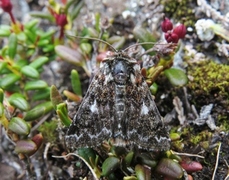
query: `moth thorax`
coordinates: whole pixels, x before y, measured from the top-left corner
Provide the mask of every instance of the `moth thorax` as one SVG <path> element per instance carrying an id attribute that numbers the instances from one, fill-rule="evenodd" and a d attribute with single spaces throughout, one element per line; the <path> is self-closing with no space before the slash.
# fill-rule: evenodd
<path id="1" fill-rule="evenodd" d="M 122 59 L 116 61 L 115 62 L 112 73 L 114 78 L 114 81 L 119 84 L 126 84 L 127 78 L 128 80 L 128 75 L 127 64 L 125 62 L 124 63 Z"/>

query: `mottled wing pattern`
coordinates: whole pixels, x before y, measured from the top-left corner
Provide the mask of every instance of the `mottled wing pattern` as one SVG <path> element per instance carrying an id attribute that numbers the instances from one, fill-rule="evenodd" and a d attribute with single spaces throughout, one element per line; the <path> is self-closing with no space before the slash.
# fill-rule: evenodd
<path id="1" fill-rule="evenodd" d="M 110 138 L 112 134 L 111 130 L 112 126 L 111 122 L 113 117 L 113 112 L 114 100 L 113 102 L 115 92 L 114 91 L 114 84 L 111 82 L 104 85 L 109 72 L 105 63 L 104 65 L 93 79 L 84 98 L 83 99 L 71 125 L 68 130 L 66 137 L 66 144 L 68 148 L 72 149 L 76 149 L 80 147 L 94 147 L 98 146 L 105 140 Z"/>
<path id="2" fill-rule="evenodd" d="M 139 148 L 154 151 L 168 150 L 170 146 L 170 140 L 152 96 L 149 90 L 148 86 L 140 72 L 140 67 L 135 60 L 123 55 L 122 53 L 118 53 L 117 55 L 106 59 L 102 62 L 98 74 L 94 77 L 86 94 L 82 102 L 66 135 L 66 146 L 71 149 L 76 149 L 80 147 L 95 147 L 100 145 L 105 140 L 111 139 L 116 146 L 135 145 L 139 147 Z"/>
<path id="3" fill-rule="evenodd" d="M 170 147 L 170 140 L 168 132 L 164 126 L 162 119 L 147 85 L 138 68 L 135 68 L 135 77 L 136 83 L 128 82 L 127 87 L 127 99 L 129 99 L 127 102 L 127 107 L 129 107 L 127 111 L 128 116 L 127 123 L 127 131 L 128 137 L 131 141 L 129 142 L 138 146 L 139 148 L 153 151 L 157 151 L 168 150 Z"/>

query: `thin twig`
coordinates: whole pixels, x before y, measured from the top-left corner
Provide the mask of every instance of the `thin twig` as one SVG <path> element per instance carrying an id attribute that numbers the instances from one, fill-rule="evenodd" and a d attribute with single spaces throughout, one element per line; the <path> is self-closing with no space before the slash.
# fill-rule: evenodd
<path id="1" fill-rule="evenodd" d="M 36 123 L 35 127 L 34 125 L 32 129 L 31 127 L 31 132 L 32 132 L 38 129 L 39 126 L 45 122 L 50 115 L 52 113 L 48 113 L 48 114 L 42 117 L 38 123 Z"/>
<path id="2" fill-rule="evenodd" d="M 49 142 L 48 142 L 45 147 L 45 149 L 43 155 L 44 159 L 47 160 L 47 157 L 48 151 L 50 147 L 51 143 Z"/>
<path id="3" fill-rule="evenodd" d="M 216 161 L 215 166 L 214 172 L 212 178 L 212 180 L 216 179 L 215 178 L 215 175 L 218 167 L 219 157 L 219 155 L 221 147 L 221 143 L 220 141 L 217 153 Z"/>
<path id="4" fill-rule="evenodd" d="M 204 159 L 206 157 L 202 156 L 196 154 L 182 153 L 177 153 L 179 152 L 172 151 L 172 153 L 180 156 L 187 156 L 192 157 L 196 157 Z"/>
<path id="5" fill-rule="evenodd" d="M 53 156 L 51 157 L 58 158 L 65 158 L 72 155 L 78 157 L 79 158 L 87 165 L 91 172 L 95 180 L 99 180 L 96 175 L 94 171 L 88 162 L 82 157 L 77 154 L 73 153 L 70 153 L 64 156 Z"/>

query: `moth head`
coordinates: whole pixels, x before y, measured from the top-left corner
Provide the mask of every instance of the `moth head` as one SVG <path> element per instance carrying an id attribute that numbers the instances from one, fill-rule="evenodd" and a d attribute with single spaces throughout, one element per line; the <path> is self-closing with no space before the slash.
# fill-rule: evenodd
<path id="1" fill-rule="evenodd" d="M 113 67 L 112 72 L 114 79 L 117 84 L 126 84 L 126 82 L 129 76 L 128 71 L 127 63 L 121 59 L 116 59 L 114 62 L 114 63 Z"/>

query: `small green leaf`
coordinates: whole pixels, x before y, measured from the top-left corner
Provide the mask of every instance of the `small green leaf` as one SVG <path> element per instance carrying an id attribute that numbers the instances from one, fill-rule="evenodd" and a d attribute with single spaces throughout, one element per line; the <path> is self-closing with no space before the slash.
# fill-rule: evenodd
<path id="1" fill-rule="evenodd" d="M 31 43 L 35 43 L 37 36 L 35 33 L 28 29 L 24 29 L 24 32 L 26 36 Z"/>
<path id="2" fill-rule="evenodd" d="M 157 164 L 157 163 L 153 158 L 152 160 L 152 156 L 151 158 L 147 153 L 144 153 L 140 154 L 137 158 L 137 160 L 140 164 L 150 166 L 148 167 L 154 168 Z"/>
<path id="3" fill-rule="evenodd" d="M 26 83 L 24 88 L 26 91 L 31 90 L 36 90 L 43 89 L 48 87 L 48 85 L 45 81 L 41 80 L 36 80 L 32 81 L 29 81 Z"/>
<path id="4" fill-rule="evenodd" d="M 93 168 L 94 161 L 95 163 L 96 156 L 95 151 L 91 148 L 79 148 L 78 151 L 79 156 L 83 157 L 83 159 L 85 159 Z"/>
<path id="5" fill-rule="evenodd" d="M 41 38 L 39 39 L 51 39 L 51 38 L 56 31 L 53 29 L 50 30 L 46 32 L 39 33 L 39 35 Z"/>
<path id="6" fill-rule="evenodd" d="M 12 33 L 9 38 L 8 53 L 8 54 L 11 59 L 15 59 L 14 58 L 16 54 L 17 48 L 17 35 L 14 33 Z"/>
<path id="7" fill-rule="evenodd" d="M 32 99 L 32 100 L 36 101 L 41 100 L 49 100 L 50 98 L 50 87 L 46 87 L 48 88 L 43 88 L 45 89 L 38 90 L 33 94 Z"/>
<path id="8" fill-rule="evenodd" d="M 4 92 L 0 87 L 0 103 L 3 103 L 4 97 Z"/>
<path id="9" fill-rule="evenodd" d="M 138 180 L 145 180 L 146 179 L 145 175 L 146 177 L 144 167 L 141 165 L 137 164 L 135 167 L 135 169 L 136 175 Z"/>
<path id="10" fill-rule="evenodd" d="M 187 84 L 188 80 L 187 76 L 186 76 L 185 72 L 180 69 L 174 68 L 169 68 L 171 69 L 166 69 L 164 72 L 165 76 L 169 79 L 170 83 L 175 86 L 182 86 L 186 84 Z"/>
<path id="11" fill-rule="evenodd" d="M 28 61 L 24 59 L 19 59 L 21 60 L 16 61 L 13 67 L 18 69 L 19 70 L 20 69 L 28 64 Z"/>
<path id="12" fill-rule="evenodd" d="M 68 113 L 67 104 L 64 102 L 61 103 L 57 105 L 57 110 L 61 111 L 63 114 L 68 115 Z"/>
<path id="13" fill-rule="evenodd" d="M 15 74 L 11 73 L 6 75 L 1 79 L 0 83 L 0 87 L 4 89 L 5 89 L 10 86 L 12 85 L 20 79 L 20 76 L 19 76 Z"/>
<path id="14" fill-rule="evenodd" d="M 21 32 L 17 34 L 17 38 L 19 42 L 21 41 L 25 42 L 27 38 L 24 32 Z"/>
<path id="15" fill-rule="evenodd" d="M 170 133 L 170 136 L 169 134 L 171 141 L 179 140 L 180 139 L 180 135 L 177 133 Z"/>
<path id="16" fill-rule="evenodd" d="M 20 153 L 25 154 L 30 156 L 30 155 L 34 154 L 37 150 L 37 145 L 31 140 L 21 140 L 17 141 L 15 148 L 15 150 L 13 150 L 17 153 Z"/>
<path id="17" fill-rule="evenodd" d="M 139 180 L 134 176 L 126 176 L 122 178 L 124 179 L 122 180 Z"/>
<path id="18" fill-rule="evenodd" d="M 50 21 L 54 22 L 54 18 L 50 13 L 46 13 L 39 11 L 32 11 L 34 12 L 30 12 L 30 15 L 33 17 L 37 18 L 46 19 Z"/>
<path id="19" fill-rule="evenodd" d="M 62 111 L 58 110 L 56 112 L 58 115 L 60 119 L 64 126 L 65 125 L 67 127 L 69 127 L 70 126 L 72 122 L 70 118 L 63 113 Z"/>
<path id="20" fill-rule="evenodd" d="M 0 73 L 2 73 L 7 67 L 7 62 L 3 61 L 0 61 Z"/>
<path id="21" fill-rule="evenodd" d="M 31 20 L 25 24 L 25 28 L 30 29 L 31 29 L 37 25 L 39 21 L 38 19 L 33 19 Z"/>
<path id="22" fill-rule="evenodd" d="M 81 42 L 80 47 L 83 53 L 84 52 L 86 54 L 90 54 L 90 53 L 92 49 L 92 45 L 89 43 L 84 42 L 86 43 L 82 43 Z"/>
<path id="23" fill-rule="evenodd" d="M 44 46 L 42 50 L 44 50 L 42 51 L 46 53 L 54 50 L 55 46 L 51 44 Z"/>
<path id="24" fill-rule="evenodd" d="M 71 11 L 72 12 L 68 14 L 70 15 L 72 20 L 74 20 L 78 15 L 85 2 L 83 1 L 78 1 L 78 4 L 71 7 L 75 8 Z"/>
<path id="25" fill-rule="evenodd" d="M 0 37 L 9 37 L 11 33 L 11 27 L 7 25 L 1 25 L 0 28 Z"/>
<path id="26" fill-rule="evenodd" d="M 61 121 L 65 126 L 69 127 L 72 122 L 68 115 L 68 112 L 66 103 L 61 103 L 57 105 L 57 109 L 56 111 L 58 115 L 61 120 Z"/>
<path id="27" fill-rule="evenodd" d="M 1 101 L 0 103 L 0 122 L 2 122 L 2 118 L 4 115 L 4 107 Z"/>
<path id="28" fill-rule="evenodd" d="M 81 84 L 78 72 L 76 70 L 72 70 L 71 73 L 71 82 L 74 93 L 75 93 L 80 96 L 82 96 Z"/>
<path id="29" fill-rule="evenodd" d="M 7 37 L 11 34 L 10 30 L 8 30 L 0 29 L 0 37 Z"/>
<path id="30" fill-rule="evenodd" d="M 131 151 L 125 156 L 124 160 L 125 164 L 127 167 L 130 166 L 130 165 L 132 161 L 134 156 L 134 152 L 132 151 Z"/>
<path id="31" fill-rule="evenodd" d="M 27 111 L 29 108 L 29 104 L 26 100 L 22 95 L 18 93 L 16 93 L 12 94 L 9 98 L 9 103 L 13 106 L 17 108 L 18 108 L 23 111 Z"/>
<path id="32" fill-rule="evenodd" d="M 42 39 L 38 41 L 37 45 L 41 47 L 45 46 L 49 44 L 49 40 L 47 39 Z"/>
<path id="33" fill-rule="evenodd" d="M 120 165 L 120 160 L 116 157 L 109 157 L 103 162 L 102 167 L 102 176 L 108 176 L 117 169 Z"/>
<path id="34" fill-rule="evenodd" d="M 155 95 L 158 89 L 158 85 L 155 83 L 154 83 L 150 86 L 150 90 L 153 95 Z"/>
<path id="35" fill-rule="evenodd" d="M 27 122 L 22 119 L 18 117 L 15 117 L 11 119 L 9 123 L 9 129 L 19 135 L 28 135 L 30 132 L 30 127 Z"/>
<path id="36" fill-rule="evenodd" d="M 39 57 L 30 63 L 29 66 L 34 67 L 32 68 L 38 69 L 43 66 L 43 65 L 49 61 L 50 60 L 46 57 L 43 56 Z"/>
<path id="37" fill-rule="evenodd" d="M 0 124 L 6 129 L 8 129 L 8 126 L 9 122 L 5 115 L 4 106 L 1 102 L 0 105 Z"/>
<path id="38" fill-rule="evenodd" d="M 45 102 L 38 105 L 31 110 L 27 112 L 27 113 L 24 118 L 24 120 L 29 121 L 31 121 L 41 117 L 42 116 L 48 113 L 53 110 L 53 106 L 51 102 L 49 101 L 47 102 Z"/>
<path id="39" fill-rule="evenodd" d="M 34 78 L 35 79 L 39 78 L 39 73 L 36 69 L 31 66 L 28 65 L 21 68 L 22 75 L 23 74 L 28 77 L 30 78 Z"/>

